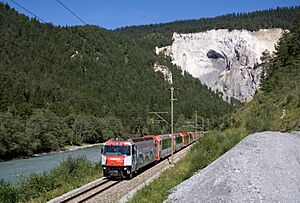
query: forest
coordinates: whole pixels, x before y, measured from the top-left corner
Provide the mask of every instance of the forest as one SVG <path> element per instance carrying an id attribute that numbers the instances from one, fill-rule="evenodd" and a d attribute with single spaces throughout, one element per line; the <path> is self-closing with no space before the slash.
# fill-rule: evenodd
<path id="1" fill-rule="evenodd" d="M 276 47 L 276 51 L 273 55 L 267 52 L 263 52 L 262 62 L 263 74 L 261 80 L 261 87 L 260 92 L 258 92 L 250 103 L 235 113 L 236 126 L 244 126 L 248 131 L 253 132 L 269 130 L 286 132 L 287 131 L 300 130 L 300 13 L 293 25 L 290 33 L 285 33 Z"/>
<path id="2" fill-rule="evenodd" d="M 148 50 L 140 46 L 136 41 L 121 36 L 109 30 L 94 26 L 57 27 L 50 24 L 45 24 L 20 14 L 5 4 L 0 4 L 0 44 L 1 48 L 0 77 L 0 159 L 5 159 L 61 149 L 66 144 L 77 145 L 83 142 L 88 143 L 100 142 L 106 139 L 116 136 L 127 136 L 169 131 L 169 127 L 164 125 L 155 123 L 149 114 L 150 111 L 170 111 L 170 84 L 165 81 L 162 74 L 153 70 L 154 63 L 158 62 L 169 67 L 172 72 L 175 90 L 174 94 L 177 100 L 174 106 L 175 110 L 175 120 L 191 119 L 196 109 L 204 118 L 216 118 L 232 110 L 233 106 L 223 101 L 220 97 L 187 73 L 183 74 L 179 68 L 171 64 L 169 59 L 156 55 L 152 50 Z"/>
<path id="3" fill-rule="evenodd" d="M 180 20 L 173 22 L 167 23 L 133 26 L 124 27 L 116 29 L 115 31 L 125 36 L 136 39 L 139 41 L 143 42 L 144 46 L 148 48 L 152 48 L 156 46 L 160 47 L 170 45 L 172 42 L 172 37 L 174 32 L 181 33 L 189 33 L 202 32 L 213 29 L 227 29 L 231 30 L 236 29 L 240 30 L 244 29 L 252 31 L 256 31 L 260 29 L 277 28 L 287 29 L 290 30 L 293 25 L 293 19 L 295 19 L 300 9 L 300 6 L 294 7 L 279 7 L 275 9 L 262 10 L 246 13 L 234 13 L 212 18 L 205 18 L 190 20 Z"/>
<path id="4" fill-rule="evenodd" d="M 41 23 L 37 20 L 18 13 L 6 4 L 0 3 L 0 47 L 0 159 L 8 159 L 61 149 L 67 144 L 76 145 L 99 142 L 117 136 L 137 136 L 147 133 L 163 133 L 168 131 L 170 127 L 156 122 L 148 112 L 155 111 L 170 111 L 170 85 L 159 72 L 154 72 L 153 67 L 155 63 L 167 66 L 172 71 L 175 91 L 174 95 L 177 100 L 174 105 L 175 130 L 181 129 L 187 120 L 193 120 L 195 110 L 202 118 L 209 119 L 215 125 L 219 119 L 239 106 L 238 101 L 230 104 L 223 101 L 220 94 L 213 93 L 210 89 L 188 73 L 184 73 L 177 67 L 170 62 L 170 58 L 155 54 L 153 47 L 171 43 L 171 32 L 196 32 L 214 28 L 245 29 L 255 29 L 277 27 L 292 29 L 291 20 L 300 8 L 281 8 L 244 14 L 232 14 L 214 18 L 185 21 L 164 24 L 122 28 L 115 30 L 109 30 L 96 26 L 55 26 L 49 23 Z M 268 72 L 266 77 L 275 77 L 272 72 Z M 269 88 L 266 81 L 263 88 Z"/>

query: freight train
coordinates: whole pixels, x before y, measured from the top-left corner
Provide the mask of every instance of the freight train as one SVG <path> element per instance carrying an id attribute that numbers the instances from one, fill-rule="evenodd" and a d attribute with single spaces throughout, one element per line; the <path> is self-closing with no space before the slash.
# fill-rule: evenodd
<path id="1" fill-rule="evenodd" d="M 155 135 L 146 135 L 143 137 L 130 139 L 126 140 L 122 140 L 118 139 L 110 140 L 104 143 L 101 148 L 101 161 L 103 172 L 103 176 L 110 178 L 115 177 L 128 178 L 128 179 L 132 178 L 133 174 L 138 172 L 138 170 L 144 167 L 157 162 L 169 156 L 174 152 L 178 151 L 196 141 L 202 137 L 204 133 L 202 132 L 184 132 L 180 133 L 173 133 L 173 150 L 172 147 L 172 138 L 171 134 Z"/>

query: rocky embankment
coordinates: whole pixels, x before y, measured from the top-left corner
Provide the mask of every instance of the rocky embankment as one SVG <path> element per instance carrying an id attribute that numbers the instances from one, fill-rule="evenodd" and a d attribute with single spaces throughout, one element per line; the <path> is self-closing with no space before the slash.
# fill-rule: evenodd
<path id="1" fill-rule="evenodd" d="M 288 133 L 266 132 L 251 134 L 234 147 L 208 166 L 189 179 L 174 188 L 168 198 L 167 202 L 300 202 L 300 132 Z"/>
<path id="2" fill-rule="evenodd" d="M 223 94 L 223 99 L 227 100 L 232 97 L 242 101 L 250 101 L 257 90 L 259 86 L 260 75 L 261 71 L 258 65 L 261 61 L 262 52 L 266 50 L 272 53 L 275 49 L 275 45 L 284 32 L 282 29 L 264 29 L 254 32 L 243 30 L 234 30 L 230 31 L 226 29 L 221 29 L 217 30 L 212 30 L 205 32 L 184 34 L 174 33 L 172 45 L 155 49 L 157 54 L 161 52 L 172 57 L 172 62 L 181 67 L 181 69 L 188 72 L 212 89 Z"/>

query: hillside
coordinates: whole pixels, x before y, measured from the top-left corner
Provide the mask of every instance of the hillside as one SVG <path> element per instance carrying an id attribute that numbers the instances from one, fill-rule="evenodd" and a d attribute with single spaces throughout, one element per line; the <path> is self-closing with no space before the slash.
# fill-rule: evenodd
<path id="1" fill-rule="evenodd" d="M 200 116 L 211 119 L 211 123 L 214 127 L 218 118 L 233 110 L 233 106 L 225 102 L 197 79 L 173 65 L 170 58 L 155 54 L 154 50 L 155 46 L 169 45 L 172 41 L 173 32 L 197 32 L 208 29 L 219 28 L 239 29 L 244 28 L 251 30 L 266 28 L 280 27 L 286 29 L 292 29 L 291 22 L 299 8 L 281 8 L 244 14 L 232 14 L 215 18 L 185 21 L 157 25 L 139 26 L 123 28 L 112 31 L 95 26 L 56 27 L 51 24 L 43 24 L 18 13 L 7 5 L 0 3 L 0 42 L 1 46 L 0 79 L 0 158 L 9 158 L 41 152 L 57 150 L 67 144 L 79 144 L 83 142 L 92 143 L 115 136 L 132 134 L 149 133 L 168 130 L 164 124 L 155 124 L 148 114 L 149 111 L 169 111 L 170 84 L 165 80 L 162 73 L 154 71 L 153 67 L 158 64 L 168 67 L 172 73 L 173 85 L 176 89 L 175 94 L 175 120 L 177 129 L 182 128 L 186 120 L 192 119 L 195 110 Z M 225 120 L 223 126 L 227 125 L 229 121 Z"/>
<path id="2" fill-rule="evenodd" d="M 256 94 L 251 102 L 235 112 L 230 118 L 224 118 L 223 127 L 230 126 L 243 127 L 250 132 L 255 132 L 268 130 L 281 131 L 300 130 L 300 15 L 294 23 L 295 23 L 290 33 L 285 33 L 276 47 L 276 52 L 272 55 L 267 52 L 263 52 L 262 63 L 263 72 L 262 74 L 260 91 Z"/>
<path id="3" fill-rule="evenodd" d="M 217 93 L 221 95 L 224 100 L 229 101 L 233 98 L 243 102 L 248 102 L 252 100 L 253 96 L 259 89 L 261 73 L 260 60 L 263 51 L 267 50 L 271 53 L 277 43 L 283 32 L 288 32 L 292 27 L 293 22 L 300 7 L 291 7 L 289 8 L 280 8 L 244 13 L 230 14 L 213 18 L 206 18 L 195 20 L 176 21 L 176 22 L 127 27 L 116 29 L 116 32 L 128 37 L 133 38 L 145 48 L 151 50 L 155 49 L 157 54 L 163 54 L 171 57 L 172 63 L 177 65 L 184 71 L 199 79 L 201 83 L 206 85 Z"/>
<path id="4" fill-rule="evenodd" d="M 194 33 L 201 32 L 214 29 L 227 29 L 231 30 L 235 29 L 239 30 L 244 29 L 251 31 L 257 31 L 260 29 L 267 29 L 274 28 L 291 29 L 294 22 L 290 20 L 295 18 L 300 9 L 299 5 L 298 7 L 292 7 L 288 8 L 286 7 L 266 10 L 258 11 L 247 13 L 237 13 L 229 14 L 212 18 L 204 18 L 193 20 L 185 20 L 167 23 L 155 24 L 136 26 L 125 27 L 117 29 L 116 28 L 116 32 L 135 38 L 137 38 L 144 42 L 147 47 L 149 48 L 157 46 L 160 47 L 170 45 L 172 42 L 172 37 L 174 32 L 179 33 Z"/>
<path id="5" fill-rule="evenodd" d="M 299 129 L 300 122 L 299 101 L 300 88 L 299 69 L 299 37 L 297 33 L 299 30 L 299 20 L 300 6 L 294 7 L 272 9 L 247 13 L 230 14 L 213 18 L 204 18 L 196 20 L 187 20 L 168 23 L 146 25 L 125 27 L 116 29 L 116 32 L 128 36 L 144 43 L 145 47 L 153 50 L 155 46 L 160 47 L 169 46 L 176 41 L 172 37 L 176 32 L 182 39 L 189 35 L 180 33 L 197 33 L 215 29 L 228 29 L 229 31 L 243 29 L 250 31 L 258 31 L 261 29 L 266 29 L 279 28 L 292 31 L 290 34 L 286 33 L 281 39 L 276 48 L 275 54 L 271 56 L 268 52 L 264 53 L 261 59 L 261 64 L 263 72 L 262 74 L 261 87 L 254 96 L 254 98 L 250 103 L 239 109 L 233 114 L 229 114 L 220 119 L 219 126 L 221 130 L 230 127 L 243 127 L 251 132 L 267 130 L 278 130 L 285 131 L 293 129 Z M 186 45 L 188 50 L 193 45 Z"/>
<path id="6" fill-rule="evenodd" d="M 125 135 L 146 132 L 152 132 L 167 127 L 154 124 L 149 117 L 148 111 L 169 111 L 170 86 L 161 73 L 155 73 L 153 67 L 156 62 L 162 65 L 167 65 L 172 73 L 177 101 L 175 105 L 175 122 L 179 118 L 183 120 L 191 118 L 196 109 L 202 117 L 210 118 L 217 118 L 234 108 L 222 100 L 199 81 L 188 74 L 182 75 L 181 71 L 168 60 L 157 55 L 151 50 L 147 50 L 134 40 L 119 35 L 113 32 L 94 26 L 57 27 L 50 24 L 44 24 L 19 14 L 8 6 L 0 3 L 0 42 L 1 46 L 0 79 L 0 158 L 8 158 L 40 152 L 60 149 L 66 144 L 79 144 L 83 142 L 97 142 L 116 135 Z"/>
<path id="7" fill-rule="evenodd" d="M 155 49 L 157 53 L 162 53 L 171 57 L 173 63 L 177 65 L 183 70 L 191 74 L 213 90 L 221 94 L 223 99 L 229 101 L 233 98 L 243 102 L 250 102 L 258 88 L 259 90 L 261 69 L 260 65 L 262 53 L 266 50 L 272 53 L 275 49 L 276 44 L 281 37 L 283 33 L 288 32 L 279 28 L 275 29 L 260 29 L 259 31 L 237 30 L 220 29 L 216 30 L 211 30 L 204 32 L 183 34 L 174 32 L 172 45 Z"/>
<path id="8" fill-rule="evenodd" d="M 263 72 L 261 88 L 252 101 L 242 107 L 220 119 L 218 131 L 213 130 L 207 133 L 200 142 L 196 143 L 187 155 L 171 169 L 161 174 L 159 178 L 148 184 L 133 196 L 130 202 L 236 202 L 279 201 L 288 199 L 292 202 L 298 199 L 300 194 L 296 187 L 299 183 L 299 164 L 300 96 L 300 20 L 300 15 L 289 32 L 281 38 L 274 55 L 270 56 L 267 52 L 263 52 L 262 63 Z M 262 132 L 248 135 L 252 133 L 266 130 L 277 131 L 289 131 L 298 130 L 298 132 L 287 133 L 273 132 Z M 187 192 L 192 193 L 186 196 Z"/>

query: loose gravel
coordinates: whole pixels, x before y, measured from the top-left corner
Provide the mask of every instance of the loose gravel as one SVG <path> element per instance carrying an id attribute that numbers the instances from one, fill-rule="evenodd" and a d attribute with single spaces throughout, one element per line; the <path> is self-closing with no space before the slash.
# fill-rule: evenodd
<path id="1" fill-rule="evenodd" d="M 271 132 L 262 132 L 249 135 L 234 147 L 208 166 L 189 179 L 179 185 L 172 190 L 166 202 L 300 202 L 300 132 L 287 133 Z"/>

